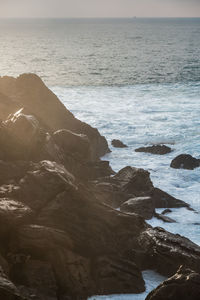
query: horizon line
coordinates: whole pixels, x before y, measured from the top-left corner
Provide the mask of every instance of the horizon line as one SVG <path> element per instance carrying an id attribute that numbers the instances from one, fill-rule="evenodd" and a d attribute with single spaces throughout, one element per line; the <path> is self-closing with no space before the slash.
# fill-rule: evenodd
<path id="1" fill-rule="evenodd" d="M 141 16 L 123 17 L 55 17 L 44 17 L 46 16 L 41 17 L 37 17 L 33 16 L 34 17 L 0 17 L 0 20 L 4 20 L 9 19 L 7 20 L 15 19 L 13 20 L 22 19 L 26 20 L 29 19 L 60 19 L 62 20 L 67 19 L 71 20 L 76 19 L 200 19 L 200 16 L 189 17 L 187 16 L 182 17 L 178 16 L 172 16 L 174 17 L 167 16 L 169 17 L 163 16 L 152 16 L 154 17 L 146 16 L 145 17 Z"/>

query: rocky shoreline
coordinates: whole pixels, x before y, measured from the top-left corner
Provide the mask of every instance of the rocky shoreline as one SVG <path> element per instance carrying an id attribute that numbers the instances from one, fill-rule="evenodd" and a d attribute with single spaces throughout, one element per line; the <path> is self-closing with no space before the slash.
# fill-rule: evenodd
<path id="1" fill-rule="evenodd" d="M 102 156 L 110 151 L 106 139 L 99 134 L 98 130 L 76 119 L 44 84 L 39 77 L 33 74 L 23 74 L 17 78 L 7 77 L 0 78 L 0 185 L 0 299 L 77 300 L 84 300 L 93 295 L 142 293 L 145 289 L 142 271 L 148 269 L 154 270 L 168 277 L 173 276 L 181 265 L 198 278 L 200 270 L 200 247 L 184 237 L 170 233 L 161 228 L 153 228 L 144 221 L 155 215 L 155 208 L 185 207 L 191 209 L 188 204 L 154 187 L 148 171 L 128 166 L 116 173 L 109 167 L 109 162 L 100 160 Z M 187 285 L 184 275 L 182 285 L 187 289 L 193 276 L 188 276 Z M 191 299 L 199 299 L 200 289 L 195 286 L 197 298 Z M 154 294 L 147 299 L 160 299 Z"/>

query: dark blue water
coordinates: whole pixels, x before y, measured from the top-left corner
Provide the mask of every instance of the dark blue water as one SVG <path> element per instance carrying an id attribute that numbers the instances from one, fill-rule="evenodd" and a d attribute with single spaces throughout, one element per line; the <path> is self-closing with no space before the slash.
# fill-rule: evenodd
<path id="1" fill-rule="evenodd" d="M 49 86 L 68 86 L 127 85 L 155 83 L 195 82 L 200 80 L 200 19 L 134 19 L 79 19 L 21 20 L 0 20 L 0 75 L 17 75 L 24 72 L 34 72 L 41 76 Z"/>

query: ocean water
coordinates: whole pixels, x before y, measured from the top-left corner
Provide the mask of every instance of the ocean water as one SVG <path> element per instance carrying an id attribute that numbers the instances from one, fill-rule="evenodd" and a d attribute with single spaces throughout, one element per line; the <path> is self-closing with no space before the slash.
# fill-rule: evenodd
<path id="1" fill-rule="evenodd" d="M 139 167 L 149 170 L 154 186 L 158 187 L 176 197 L 189 203 L 195 211 L 190 211 L 185 208 L 173 209 L 169 216 L 174 219 L 177 223 L 165 223 L 154 218 L 147 222 L 153 226 L 159 226 L 164 228 L 173 233 L 178 233 L 187 237 L 196 243 L 200 245 L 200 167 L 193 170 L 174 169 L 169 167 L 173 158 L 182 153 L 188 153 L 200 159 L 200 82 L 188 82 L 190 83 L 146 84 L 132 85 L 120 87 L 115 86 L 83 87 L 56 87 L 52 88 L 53 92 L 58 95 L 62 102 L 80 119 L 89 123 L 93 126 L 99 128 L 101 134 L 105 135 L 112 151 L 103 158 L 110 161 L 112 167 L 116 171 L 128 165 Z M 151 271 L 146 270 L 145 277 L 147 289 L 145 293 L 138 295 L 134 295 L 95 297 L 90 299 L 121 300 L 143 300 L 150 290 L 157 286 L 164 278 Z M 171 147 L 173 152 L 162 156 L 136 152 L 134 151 L 137 147 L 161 143 Z M 128 148 L 119 149 L 111 146 L 111 140 L 115 138 L 119 139 L 128 145 Z M 157 209 L 158 213 L 163 209 Z"/>
<path id="2" fill-rule="evenodd" d="M 93 19 L 59 20 L 0 20 L 0 76 L 9 75 L 16 76 L 21 73 L 28 72 L 37 73 L 75 116 L 97 128 L 107 139 L 112 152 L 102 158 L 110 161 L 112 167 L 116 171 L 128 165 L 139 167 L 149 170 L 151 178 L 155 186 L 188 203 L 194 208 L 195 212 L 183 208 L 174 210 L 169 216 L 178 223 L 168 224 L 154 218 L 147 222 L 153 226 L 161 226 L 171 232 L 182 234 L 200 245 L 200 168 L 191 171 L 187 170 L 177 170 L 170 168 L 170 161 L 179 154 L 188 153 L 200 159 L 200 23 L 200 19 Z M 144 300 L 147 293 L 163 281 L 163 277 L 152 271 L 145 270 L 143 274 L 147 289 L 145 293 L 138 295 L 117 295 L 101 297 L 96 296 L 91 299 L 136 300 Z M 161 143 L 169 146 L 173 149 L 172 153 L 162 156 L 134 152 L 137 147 Z M 129 148 L 121 149 L 113 148 L 110 144 L 115 137 L 127 144 Z"/>

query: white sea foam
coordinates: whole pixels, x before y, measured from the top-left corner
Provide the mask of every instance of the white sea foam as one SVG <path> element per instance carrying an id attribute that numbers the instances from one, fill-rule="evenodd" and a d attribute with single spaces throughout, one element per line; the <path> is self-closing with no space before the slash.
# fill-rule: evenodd
<path id="1" fill-rule="evenodd" d="M 198 212 L 200 211 L 200 168 L 193 170 L 174 169 L 170 168 L 170 163 L 173 158 L 179 154 L 184 153 L 188 153 L 200 159 L 200 83 L 191 83 L 185 84 L 176 84 L 140 85 L 120 87 L 81 87 L 65 88 L 55 87 L 52 89 L 64 103 L 68 109 L 74 113 L 76 117 L 98 128 L 101 134 L 105 135 L 108 141 L 112 152 L 103 158 L 109 160 L 114 170 L 117 171 L 127 165 L 144 168 L 150 171 L 151 178 L 155 186 L 164 190 L 174 196 L 187 202 Z M 169 224 L 154 218 L 147 222 L 153 226 L 160 226 L 166 228 L 168 231 L 186 236 L 196 243 L 200 245 L 200 214 L 183 208 L 174 210 L 169 216 L 177 221 L 177 223 Z M 162 143 L 172 146 L 173 152 L 162 156 L 145 153 L 140 153 L 133 151 L 139 146 L 155 144 Z M 144 300 L 145 294 L 139 295 L 130 295 L 107 297 L 101 299 L 122 299 Z M 149 280 L 153 279 L 154 286 L 158 285 L 160 281 L 160 277 L 153 277 L 147 272 L 145 276 L 148 292 L 152 287 Z M 128 148 L 121 149 L 113 148 L 110 143 L 113 138 L 119 139 L 128 145 Z"/>

